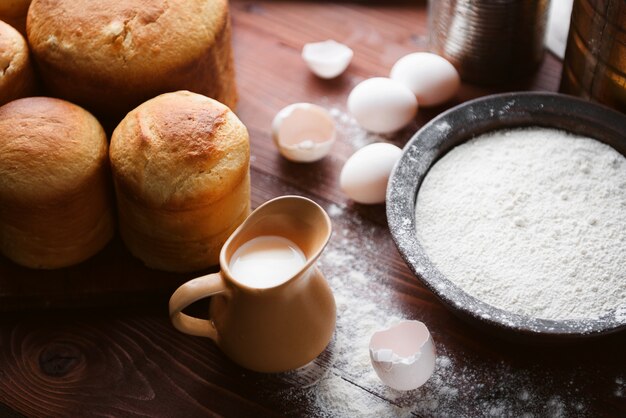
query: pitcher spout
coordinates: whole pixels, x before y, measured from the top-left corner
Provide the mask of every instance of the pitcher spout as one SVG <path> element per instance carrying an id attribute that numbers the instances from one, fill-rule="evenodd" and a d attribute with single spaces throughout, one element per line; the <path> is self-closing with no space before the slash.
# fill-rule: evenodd
<path id="1" fill-rule="evenodd" d="M 307 270 L 319 257 L 330 239 L 332 228 L 329 216 L 317 203 L 305 197 L 293 195 L 287 195 L 270 200 L 257 208 L 238 228 L 225 243 L 220 256 L 221 265 L 228 265 L 230 259 L 237 248 L 254 238 L 261 236 L 273 236 L 278 235 L 295 243 L 302 251 L 306 258 L 306 262 L 301 271 Z"/>

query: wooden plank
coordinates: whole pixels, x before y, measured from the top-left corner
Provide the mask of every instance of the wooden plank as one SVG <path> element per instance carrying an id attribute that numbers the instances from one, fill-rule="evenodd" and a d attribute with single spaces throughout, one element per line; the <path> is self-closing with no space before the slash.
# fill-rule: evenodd
<path id="1" fill-rule="evenodd" d="M 521 346 L 495 338 L 459 320 L 413 277 L 396 250 L 387 229 L 383 205 L 364 206 L 351 203 L 340 191 L 336 182 L 342 165 L 355 149 L 371 140 L 385 140 L 402 146 L 416 130 L 439 112 L 457 103 L 492 92 L 522 89 L 555 91 L 560 74 L 560 62 L 549 54 L 533 78 L 496 89 L 464 85 L 456 100 L 437 109 L 421 110 L 413 125 L 395 135 L 381 138 L 364 134 L 346 116 L 345 101 L 349 90 L 363 78 L 387 74 L 394 61 L 407 52 L 426 49 L 426 2 L 369 2 L 355 3 L 251 1 L 231 1 L 237 74 L 241 99 L 237 113 L 250 130 L 252 145 L 252 206 L 282 194 L 299 194 L 313 198 L 330 213 L 335 232 L 319 263 L 338 299 L 338 327 L 333 340 L 322 356 L 300 371 L 271 375 L 252 373 L 231 363 L 210 341 L 180 334 L 169 323 L 165 303 L 173 288 L 193 275 L 170 275 L 145 269 L 125 251 L 119 240 L 87 264 L 54 273 L 26 272 L 0 259 L 0 289 L 13 289 L 0 294 L 0 309 L 23 309 L 0 316 L 0 414 L 15 412 L 29 416 L 255 416 L 523 416 L 625 416 L 626 338 L 618 335 L 575 346 L 539 347 Z M 438 348 L 439 362 L 434 376 L 423 388 L 405 393 L 391 392 L 372 378 L 365 349 L 370 327 L 395 315 L 427 322 Z M 286 162 L 275 150 L 268 131 L 274 114 L 282 107 L 297 100 L 321 104 L 332 110 L 339 123 L 339 139 L 330 156 L 316 164 L 298 164 Z M 323 81 L 309 74 L 299 56 L 304 42 L 334 38 L 352 45 L 356 55 L 347 73 L 335 80 Z M 92 307 L 78 310 L 26 310 L 37 306 Z M 207 313 L 206 301 L 190 307 L 197 316 Z M 356 319 L 361 312 L 372 325 Z M 8 277 L 20 277 L 6 285 Z"/>

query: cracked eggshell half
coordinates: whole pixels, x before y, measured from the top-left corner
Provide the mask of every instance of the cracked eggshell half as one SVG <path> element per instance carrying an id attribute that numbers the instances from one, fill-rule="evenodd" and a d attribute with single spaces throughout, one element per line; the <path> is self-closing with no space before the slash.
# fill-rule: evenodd
<path id="1" fill-rule="evenodd" d="M 375 77 L 363 81 L 355 86 L 349 95 L 347 102 L 348 110 L 360 126 L 369 131 L 382 134 L 395 132 L 408 124 L 417 114 L 418 101 L 412 91 L 402 83 L 385 77 Z"/>
<path id="2" fill-rule="evenodd" d="M 321 42 L 309 43 L 304 45 L 302 52 L 302 57 L 311 71 L 320 78 L 329 79 L 334 78 L 342 74 L 346 69 L 350 63 L 354 54 L 352 49 L 345 45 L 333 40 L 329 40 Z"/>
<path id="3" fill-rule="evenodd" d="M 272 122 L 272 134 L 273 140 L 279 151 L 288 160 L 296 162 L 313 162 L 319 160 L 328 154 L 336 138 L 336 130 L 333 118 L 323 107 L 308 103 L 296 103 L 287 106 L 277 113 Z"/>
<path id="4" fill-rule="evenodd" d="M 355 152 L 345 163 L 340 174 L 340 187 L 350 198 L 356 202 L 364 204 L 376 204 L 385 202 L 387 186 L 390 174 L 393 168 L 402 155 L 402 150 L 398 147 L 392 144 L 380 142 L 368 145 Z"/>
<path id="5" fill-rule="evenodd" d="M 413 390 L 423 385 L 431 376 L 435 367 L 435 347 L 427 327 L 421 321 L 402 321 L 386 329 L 375 333 L 371 337 L 369 348 L 371 362 L 376 373 L 383 383 L 396 390 Z"/>

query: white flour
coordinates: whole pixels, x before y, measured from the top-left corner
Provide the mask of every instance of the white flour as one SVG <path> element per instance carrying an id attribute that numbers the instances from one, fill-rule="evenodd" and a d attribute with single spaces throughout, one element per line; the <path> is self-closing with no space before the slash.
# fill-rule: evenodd
<path id="1" fill-rule="evenodd" d="M 558 130 L 539 128 L 526 128 L 486 134 L 453 149 L 432 167 L 419 190 L 416 213 L 417 234 L 429 257 L 445 276 L 475 297 L 503 309 L 545 319 L 595 319 L 617 309 L 623 312 L 626 302 L 626 159 L 614 149 L 595 140 L 574 136 Z"/>
<path id="2" fill-rule="evenodd" d="M 351 115 L 338 106 L 328 103 L 324 105 L 329 108 L 329 111 L 335 122 L 338 134 L 338 140 L 349 143 L 354 151 L 376 142 L 380 142 L 393 143 L 398 146 L 402 147 L 403 143 L 398 143 L 398 138 L 403 138 L 404 141 L 412 136 L 418 128 L 417 122 L 413 121 L 400 131 L 390 134 L 379 134 L 367 131 L 362 128 Z"/>
<path id="3" fill-rule="evenodd" d="M 377 142 L 386 142 L 389 136 L 369 132 L 360 127 L 354 118 L 337 107 L 332 107 L 330 110 L 330 114 L 334 119 L 337 126 L 337 131 L 344 135 L 346 140 L 350 142 L 354 150 L 357 150 L 367 145 Z"/>

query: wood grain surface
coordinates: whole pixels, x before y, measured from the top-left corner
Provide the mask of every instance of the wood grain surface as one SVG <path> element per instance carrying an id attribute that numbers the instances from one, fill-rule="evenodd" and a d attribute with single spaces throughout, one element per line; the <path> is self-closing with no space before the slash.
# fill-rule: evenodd
<path id="1" fill-rule="evenodd" d="M 427 19 L 425 2 L 363 2 L 359 3 L 244 1 L 231 1 L 235 55 L 240 101 L 237 113 L 250 131 L 252 146 L 252 207 L 285 193 L 311 197 L 330 213 L 335 233 L 319 263 L 339 299 L 338 326 L 335 338 L 318 359 L 297 372 L 269 375 L 254 373 L 232 364 L 210 341 L 177 333 L 169 323 L 166 300 L 175 287 L 194 275 L 172 275 L 149 270 L 132 258 L 117 239 L 95 258 L 75 268 L 52 272 L 34 272 L 0 259 L 0 351 L 0 416 L 159 416 L 170 417 L 211 416 L 528 416 L 626 416 L 626 338 L 623 333 L 575 345 L 542 346 L 513 344 L 472 327 L 453 316 L 410 272 L 395 249 L 386 225 L 384 205 L 364 206 L 351 203 L 337 186 L 341 166 L 358 147 L 377 138 L 365 134 L 346 118 L 345 102 L 351 87 L 367 77 L 386 75 L 394 62 L 408 52 L 427 49 Z M 439 359 L 433 379 L 420 389 L 401 394 L 391 391 L 359 372 L 365 347 L 359 345 L 364 328 L 352 320 L 370 305 L 378 312 L 426 322 L 437 345 Z M 318 163 L 296 165 L 281 158 L 272 144 L 269 129 L 273 115 L 285 105 L 303 100 L 328 107 L 338 121 L 339 137 L 331 155 Z M 464 85 L 456 99 L 442 108 L 422 110 L 412 125 L 385 140 L 402 147 L 417 128 L 447 107 L 496 91 L 533 90 L 556 91 L 560 76 L 560 62 L 548 53 L 534 77 L 498 89 Z M 332 38 L 349 44 L 356 55 L 346 74 L 335 80 L 320 80 L 308 72 L 299 56 L 303 43 Z M 206 314 L 206 301 L 192 307 L 196 315 Z"/>

